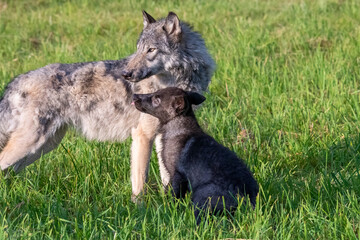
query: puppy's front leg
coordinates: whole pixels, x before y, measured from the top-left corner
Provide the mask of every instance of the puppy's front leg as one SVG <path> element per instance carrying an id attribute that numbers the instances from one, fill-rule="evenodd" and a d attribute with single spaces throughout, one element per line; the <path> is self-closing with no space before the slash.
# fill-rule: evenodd
<path id="1" fill-rule="evenodd" d="M 144 191 L 144 185 L 147 179 L 148 170 L 148 166 L 150 158 L 153 142 L 154 137 L 158 126 L 158 120 L 152 116 L 141 113 L 139 123 L 137 127 L 132 129 L 132 146 L 131 151 L 131 171 L 132 193 L 132 201 L 137 203 L 139 195 Z"/>
<path id="2" fill-rule="evenodd" d="M 186 193 L 188 190 L 188 182 L 186 178 L 182 174 L 177 171 L 176 171 L 173 177 L 172 183 L 171 185 L 173 192 L 174 197 L 179 198 L 184 198 Z"/>
<path id="3" fill-rule="evenodd" d="M 158 162 L 159 162 L 160 174 L 164 190 L 167 191 L 168 186 L 170 182 L 170 174 L 168 170 L 167 170 L 162 158 L 162 154 L 161 154 L 163 150 L 162 141 L 162 135 L 160 134 L 158 134 L 155 139 L 155 145 L 157 154 Z"/>

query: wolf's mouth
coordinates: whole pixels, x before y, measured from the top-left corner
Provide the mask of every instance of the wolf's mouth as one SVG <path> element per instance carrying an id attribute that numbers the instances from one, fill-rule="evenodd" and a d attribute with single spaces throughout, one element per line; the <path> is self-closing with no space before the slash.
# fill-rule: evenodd
<path id="1" fill-rule="evenodd" d="M 148 72 L 147 73 L 140 76 L 139 77 L 125 76 L 124 77 L 127 81 L 132 82 L 139 82 L 152 76 L 153 75 L 155 75 L 152 72 L 152 71 Z"/>
<path id="2" fill-rule="evenodd" d="M 141 80 L 151 77 L 153 74 L 151 70 L 150 72 L 149 72 L 145 75 L 146 76 L 141 79 Z"/>
<path id="3" fill-rule="evenodd" d="M 133 83 L 138 82 L 144 79 L 139 79 L 129 78 L 125 78 L 126 80 Z"/>

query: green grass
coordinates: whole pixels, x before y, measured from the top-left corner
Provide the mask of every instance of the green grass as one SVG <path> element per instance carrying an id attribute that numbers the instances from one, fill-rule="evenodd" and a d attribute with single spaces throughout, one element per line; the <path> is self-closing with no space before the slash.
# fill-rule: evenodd
<path id="1" fill-rule="evenodd" d="M 74 132 L 69 132 L 58 149 L 46 155 L 19 174 L 8 179 L 0 178 L 0 239 L 113 239 L 213 239 L 236 238 L 269 239 L 357 239 L 360 233 L 360 42 L 360 2 L 356 0 L 287 1 L 283 0 L 255 1 L 241 0 L 227 1 L 123 1 L 7 1 L 0 1 L 0 86 L 1 92 L 14 76 L 54 62 L 64 63 L 121 58 L 135 52 L 137 36 L 142 30 L 141 10 L 145 9 L 156 18 L 166 16 L 168 11 L 175 11 L 180 18 L 192 24 L 204 37 L 210 52 L 216 61 L 217 67 L 206 102 L 197 114 L 200 123 L 208 133 L 242 157 L 250 167 L 260 185 L 259 201 L 254 211 L 243 206 L 238 208 L 233 217 L 215 216 L 199 228 L 195 228 L 189 199 L 182 201 L 173 201 L 161 191 L 156 154 L 152 155 L 148 193 L 140 206 L 130 202 L 131 190 L 129 164 L 130 139 L 124 143 L 103 143 L 87 141 Z"/>

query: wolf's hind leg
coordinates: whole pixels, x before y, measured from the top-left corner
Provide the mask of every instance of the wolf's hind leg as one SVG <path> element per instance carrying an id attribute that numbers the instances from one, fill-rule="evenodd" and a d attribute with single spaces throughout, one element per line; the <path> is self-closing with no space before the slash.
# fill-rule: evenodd
<path id="1" fill-rule="evenodd" d="M 34 161 L 42 155 L 37 152 L 45 145 L 44 150 L 49 150 L 53 144 L 46 145 L 50 136 L 55 136 L 49 132 L 51 131 L 42 132 L 36 127 L 34 126 L 32 121 L 26 121 L 22 126 L 11 133 L 7 142 L 0 154 L 0 166 L 1 170 L 7 169 L 8 167 L 13 166 L 18 163 L 17 169 L 19 169 L 25 160 L 25 166 L 29 164 Z M 50 125 L 48 129 L 53 129 L 54 133 L 57 131 L 51 127 Z M 55 138 L 58 138 L 62 135 L 60 135 Z M 28 159 L 29 156 L 33 156 L 32 157 Z"/>
<path id="2" fill-rule="evenodd" d="M 24 126 L 23 128 L 17 129 L 13 132 L 11 134 L 8 141 L 2 150 L 0 154 L 0 166 L 2 170 L 6 169 L 14 164 L 18 161 L 26 156 L 33 151 L 37 149 L 37 146 L 41 145 L 45 141 L 44 136 L 40 136 L 40 134 L 36 132 L 36 129 L 27 127 L 29 126 Z"/>
<path id="3" fill-rule="evenodd" d="M 29 154 L 14 164 L 14 172 L 18 172 L 24 169 L 24 168 L 32 163 L 38 159 L 43 155 L 51 151 L 56 148 L 58 146 L 65 135 L 67 130 L 67 126 L 63 126 L 56 131 L 54 135 L 48 138 L 45 142 L 35 153 Z"/>

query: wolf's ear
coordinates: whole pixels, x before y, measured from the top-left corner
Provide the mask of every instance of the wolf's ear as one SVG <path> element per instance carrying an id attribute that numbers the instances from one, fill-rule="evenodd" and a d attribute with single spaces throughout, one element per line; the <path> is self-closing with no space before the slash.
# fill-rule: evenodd
<path id="1" fill-rule="evenodd" d="M 164 29 L 168 34 L 170 36 L 175 40 L 178 41 L 180 40 L 180 37 L 182 30 L 181 28 L 179 19 L 175 13 L 171 12 L 170 11 L 165 21 Z"/>
<path id="2" fill-rule="evenodd" d="M 194 92 L 187 92 L 187 96 L 190 103 L 194 105 L 198 105 L 205 101 L 207 99 L 204 96 L 198 93 Z"/>
<path id="3" fill-rule="evenodd" d="M 149 24 L 157 22 L 156 21 L 156 20 L 144 10 L 142 11 L 143 15 L 143 20 L 144 28 L 146 28 Z"/>
<path id="4" fill-rule="evenodd" d="M 175 96 L 173 103 L 172 101 L 172 106 L 175 110 L 178 113 L 182 112 L 183 109 L 184 111 L 185 105 L 185 101 L 183 96 Z"/>

